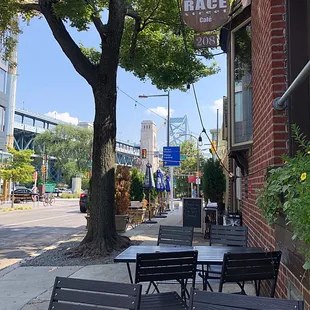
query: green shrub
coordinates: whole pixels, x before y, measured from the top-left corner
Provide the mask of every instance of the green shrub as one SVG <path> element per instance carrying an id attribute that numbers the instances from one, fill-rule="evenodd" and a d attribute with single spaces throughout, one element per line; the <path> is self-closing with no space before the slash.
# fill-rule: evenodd
<path id="1" fill-rule="evenodd" d="M 67 198 L 65 199 L 75 198 L 79 198 L 79 194 L 74 194 L 66 193 L 62 193 L 61 198 Z"/>

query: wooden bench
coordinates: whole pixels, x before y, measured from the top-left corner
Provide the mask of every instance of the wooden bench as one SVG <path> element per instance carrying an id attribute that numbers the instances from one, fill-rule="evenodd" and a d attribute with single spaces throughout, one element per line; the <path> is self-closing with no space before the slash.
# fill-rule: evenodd
<path id="1" fill-rule="evenodd" d="M 262 280 L 271 280 L 272 284 L 270 293 L 270 297 L 274 297 L 282 253 L 278 250 L 273 252 L 244 253 L 228 253 L 224 254 L 223 264 L 221 277 L 219 287 L 219 292 L 222 292 L 224 284 L 234 282 L 238 284 L 241 289 L 241 294 L 246 294 L 244 290 L 244 281 L 254 281 L 256 294 L 258 297 L 260 294 L 260 285 Z"/>
<path id="2" fill-rule="evenodd" d="M 138 310 L 140 305 L 141 290 L 142 286 L 137 284 L 129 284 L 110 282 L 79 279 L 72 278 L 56 277 L 48 310 L 98 310 L 98 306 L 106 307 L 104 309 L 116 309 Z"/>
<path id="3" fill-rule="evenodd" d="M 147 309 L 148 310 L 161 310 L 165 309 L 174 310 L 179 310 L 186 309 L 186 288 L 188 280 L 192 280 L 192 287 L 195 287 L 196 270 L 198 251 L 183 251 L 179 252 L 169 252 L 153 253 L 137 254 L 136 265 L 135 283 L 150 282 L 146 292 L 148 294 L 152 285 L 153 285 L 157 293 L 158 294 L 142 295 L 141 298 L 141 310 Z M 181 286 L 181 298 L 176 292 L 160 293 L 157 283 L 157 281 L 170 281 L 175 279 Z M 162 308 L 165 303 L 166 307 Z"/>
<path id="4" fill-rule="evenodd" d="M 193 236 L 193 227 L 172 226 L 160 225 L 159 230 L 157 245 L 163 244 L 167 245 L 186 246 L 192 246 Z"/>
<path id="5" fill-rule="evenodd" d="M 233 295 L 221 293 L 216 293 L 196 290 L 192 289 L 190 298 L 189 309 L 202 310 L 232 310 L 230 309 L 239 310 L 303 310 L 304 306 L 303 301 L 288 300 L 271 298 L 250 296 L 238 295 Z"/>

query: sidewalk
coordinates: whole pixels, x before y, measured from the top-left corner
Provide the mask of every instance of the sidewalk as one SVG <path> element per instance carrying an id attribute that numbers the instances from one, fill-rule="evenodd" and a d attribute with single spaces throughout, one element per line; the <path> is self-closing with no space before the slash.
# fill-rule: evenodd
<path id="1" fill-rule="evenodd" d="M 0 271 L 0 310 L 47 310 L 55 277 L 60 276 L 77 278 L 123 282 L 129 282 L 128 274 L 126 264 L 109 264 L 82 266 L 77 266 L 59 267 L 53 266 L 45 267 L 22 267 L 18 264 Z M 182 221 L 182 207 L 168 214 L 167 218 L 160 219 L 156 219 L 157 224 L 142 224 L 133 229 L 129 230 L 123 234 L 134 240 L 142 240 L 144 245 L 151 244 L 156 244 L 159 224 L 172 225 L 181 225 Z M 170 284 L 161 286 L 161 291 L 170 290 L 178 290 L 178 286 Z M 195 235 L 195 244 L 205 244 L 206 242 L 200 235 Z M 249 284 L 248 287 L 250 296 L 254 294 L 253 287 Z M 226 285 L 227 292 L 236 287 L 235 285 Z M 197 287 L 201 289 L 201 279 L 197 276 Z"/>

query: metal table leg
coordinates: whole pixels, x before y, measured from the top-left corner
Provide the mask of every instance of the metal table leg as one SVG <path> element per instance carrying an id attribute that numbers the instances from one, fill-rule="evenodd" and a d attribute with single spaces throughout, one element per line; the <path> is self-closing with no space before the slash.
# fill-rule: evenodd
<path id="1" fill-rule="evenodd" d="M 130 282 L 131 283 L 133 284 L 133 280 L 130 267 L 129 263 L 126 263 L 129 276 Z"/>

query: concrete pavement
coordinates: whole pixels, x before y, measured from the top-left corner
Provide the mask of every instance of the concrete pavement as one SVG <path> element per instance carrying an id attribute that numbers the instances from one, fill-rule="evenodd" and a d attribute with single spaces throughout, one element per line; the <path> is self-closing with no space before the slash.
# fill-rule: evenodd
<path id="1" fill-rule="evenodd" d="M 0 271 L 0 310 L 47 310 L 55 277 L 59 276 L 108 281 L 125 282 L 129 282 L 127 270 L 125 264 L 106 264 L 104 265 L 97 265 L 66 267 L 58 267 L 54 266 L 44 267 L 21 267 L 17 265 L 7 270 Z M 129 236 L 132 240 L 141 240 L 145 244 L 156 244 L 159 224 L 174 225 L 181 225 L 182 211 L 181 208 L 170 213 L 166 219 L 156 219 L 158 224 L 143 224 L 126 232 L 125 235 Z M 167 284 L 160 286 L 161 291 L 178 290 L 179 285 Z M 236 285 L 225 285 L 226 292 L 236 289 Z M 251 284 L 247 287 L 249 294 L 253 295 L 254 292 Z M 201 281 L 197 278 L 197 287 L 201 289 Z M 195 238 L 204 242 L 203 239 Z M 134 271 L 134 264 L 131 269 Z"/>

